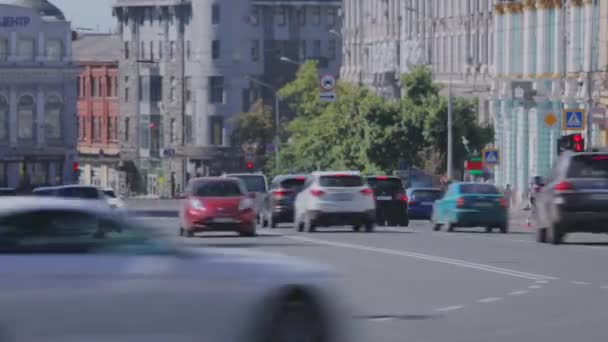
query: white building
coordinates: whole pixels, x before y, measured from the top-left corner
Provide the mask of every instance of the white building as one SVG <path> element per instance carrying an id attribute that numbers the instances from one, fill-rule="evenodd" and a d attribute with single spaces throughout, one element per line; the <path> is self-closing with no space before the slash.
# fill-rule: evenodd
<path id="1" fill-rule="evenodd" d="M 37 185 L 72 183 L 77 182 L 77 176 L 73 171 L 73 163 L 77 162 L 76 85 L 77 68 L 72 64 L 72 30 L 60 10 L 45 0 L 0 0 L 0 187 L 11 187 L 26 191 Z"/>

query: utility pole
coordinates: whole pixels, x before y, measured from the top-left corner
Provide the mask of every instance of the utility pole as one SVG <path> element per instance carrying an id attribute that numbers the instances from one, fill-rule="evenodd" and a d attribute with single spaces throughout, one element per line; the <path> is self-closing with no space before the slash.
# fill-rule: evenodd
<path id="1" fill-rule="evenodd" d="M 589 149 L 589 147 L 592 147 L 592 121 L 593 95 L 593 79 L 591 69 L 587 73 L 587 81 L 586 79 L 587 87 L 587 99 L 586 122 L 585 121 L 586 129 L 586 147 L 583 148 Z"/>
<path id="2" fill-rule="evenodd" d="M 452 101 L 452 84 L 453 62 L 453 58 L 450 58 L 449 69 L 448 94 L 448 106 L 447 129 L 448 133 L 447 144 L 447 178 L 452 181 L 453 175 L 453 124 Z"/>

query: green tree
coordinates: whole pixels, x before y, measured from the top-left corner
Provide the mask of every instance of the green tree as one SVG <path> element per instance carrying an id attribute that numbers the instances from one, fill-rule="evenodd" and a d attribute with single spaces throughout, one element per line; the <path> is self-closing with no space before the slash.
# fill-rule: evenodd
<path id="1" fill-rule="evenodd" d="M 233 146 L 241 147 L 245 144 L 252 145 L 257 145 L 257 149 L 255 155 L 257 165 L 264 165 L 267 161 L 268 157 L 266 149 L 266 146 L 272 143 L 274 135 L 274 126 L 273 111 L 271 107 L 263 104 L 262 100 L 258 100 L 252 106 L 249 112 L 242 113 L 235 117 L 235 127 L 233 131 L 232 140 Z"/>

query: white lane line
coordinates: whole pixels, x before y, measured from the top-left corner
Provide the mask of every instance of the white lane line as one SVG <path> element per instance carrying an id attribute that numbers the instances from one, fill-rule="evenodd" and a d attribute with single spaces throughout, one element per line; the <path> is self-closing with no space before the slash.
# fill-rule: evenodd
<path id="1" fill-rule="evenodd" d="M 569 283 L 576 285 L 590 285 L 592 284 L 588 282 L 578 281 L 572 281 Z"/>
<path id="2" fill-rule="evenodd" d="M 447 258 L 436 256 L 390 249 L 373 247 L 369 246 L 355 244 L 336 242 L 305 237 L 301 236 L 289 236 L 288 238 L 296 240 L 331 246 L 354 249 L 386 254 L 401 256 L 447 264 L 489 272 L 532 280 L 558 280 L 559 278 L 555 277 L 518 271 L 505 268 L 501 268 L 483 264 L 474 263 L 456 259 Z"/>
<path id="3" fill-rule="evenodd" d="M 599 288 L 604 289 L 608 289 L 608 286 L 602 286 Z"/>
<path id="4" fill-rule="evenodd" d="M 477 302 L 482 303 L 490 303 L 499 301 L 503 299 L 502 297 L 487 297 L 489 298 L 485 298 L 477 300 Z"/>
<path id="5" fill-rule="evenodd" d="M 532 289 L 539 289 L 544 287 L 541 285 L 532 285 L 527 288 Z"/>
<path id="6" fill-rule="evenodd" d="M 546 284 L 549 282 L 545 280 L 538 280 L 536 281 L 535 282 L 535 283 L 540 284 Z"/>
<path id="7" fill-rule="evenodd" d="M 486 236 L 468 235 L 462 234 L 458 234 L 443 232 L 432 232 L 431 235 L 442 237 L 448 237 L 453 238 L 451 237 L 465 238 L 479 240 L 483 240 L 504 241 L 519 242 L 528 243 L 532 243 L 536 244 L 536 242 L 531 239 L 520 239 L 506 238 Z"/>
<path id="8" fill-rule="evenodd" d="M 434 311 L 442 312 L 446 312 L 453 311 L 461 309 L 465 308 L 464 307 L 463 305 L 453 305 L 455 306 L 451 306 L 439 308 Z"/>
<path id="9" fill-rule="evenodd" d="M 529 293 L 529 291 L 523 290 L 519 290 L 517 291 L 513 291 L 507 294 L 511 296 L 516 296 L 525 294 Z"/>

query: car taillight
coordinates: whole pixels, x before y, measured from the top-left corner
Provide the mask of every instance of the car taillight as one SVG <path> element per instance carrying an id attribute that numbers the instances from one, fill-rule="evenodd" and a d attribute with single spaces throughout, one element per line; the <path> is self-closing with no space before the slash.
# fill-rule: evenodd
<path id="1" fill-rule="evenodd" d="M 456 202 L 457 207 L 459 207 L 460 208 L 465 206 L 465 199 L 463 198 L 458 198 Z"/>
<path id="2" fill-rule="evenodd" d="M 320 197 L 324 195 L 325 193 L 324 191 L 316 189 L 311 189 L 310 192 L 312 196 L 316 197 Z"/>
<path id="3" fill-rule="evenodd" d="M 564 192 L 569 192 L 574 190 L 574 186 L 569 182 L 564 182 L 566 181 L 556 184 L 554 188 L 555 192 L 559 193 Z"/>
<path id="4" fill-rule="evenodd" d="M 500 206 L 503 208 L 507 208 L 508 204 L 505 198 L 503 197 L 499 199 Z"/>
<path id="5" fill-rule="evenodd" d="M 409 203 L 409 205 L 415 205 L 418 203 L 414 200 L 410 200 Z"/>
<path id="6" fill-rule="evenodd" d="M 368 188 L 361 190 L 360 193 L 366 196 L 372 196 L 374 193 L 372 189 Z"/>
<path id="7" fill-rule="evenodd" d="M 273 191 L 272 194 L 276 199 L 280 199 L 286 197 L 293 192 L 286 190 L 275 190 L 277 191 Z"/>
<path id="8" fill-rule="evenodd" d="M 395 195 L 395 200 L 399 200 L 403 202 L 408 202 L 408 198 L 406 194 L 400 193 L 399 193 Z"/>

